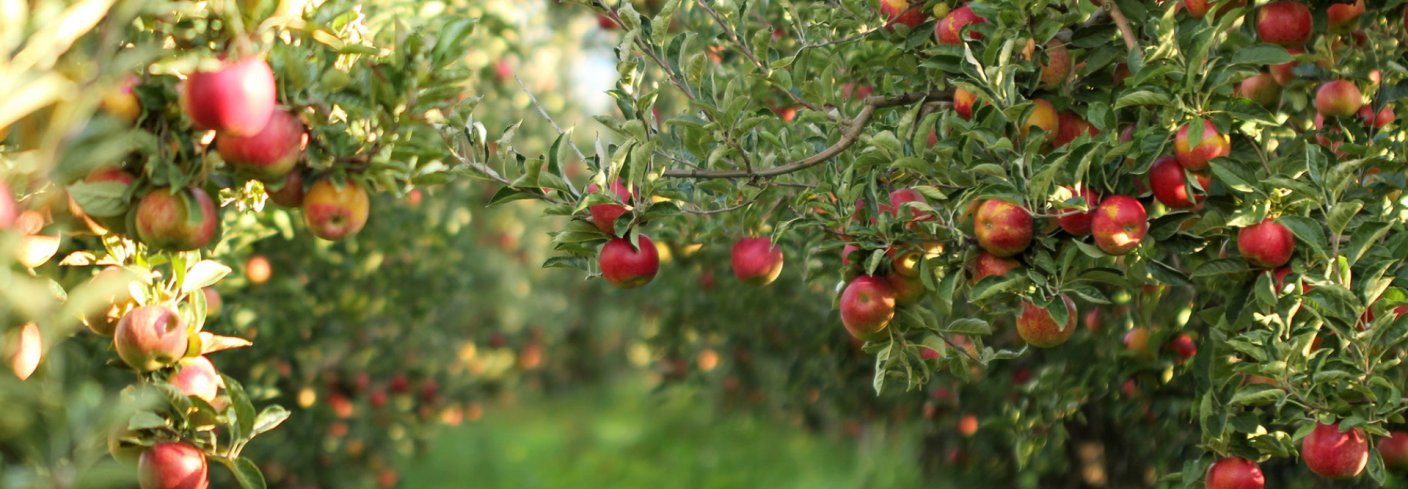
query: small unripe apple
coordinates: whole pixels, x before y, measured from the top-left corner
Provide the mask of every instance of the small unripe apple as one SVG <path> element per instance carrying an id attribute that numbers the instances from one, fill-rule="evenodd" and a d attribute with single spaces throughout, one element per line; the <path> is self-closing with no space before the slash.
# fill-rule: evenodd
<path id="1" fill-rule="evenodd" d="M 1400 474 L 1408 473 L 1408 432 L 1402 431 L 1392 431 L 1389 436 L 1378 441 L 1376 447 L 1384 462 L 1385 468 L 1392 472 Z"/>
<path id="2" fill-rule="evenodd" d="M 366 223 L 370 209 L 369 196 L 364 187 L 353 180 L 348 180 L 339 189 L 330 178 L 324 178 L 314 183 L 305 194 L 303 205 L 305 221 L 312 233 L 317 237 L 328 240 L 339 240 L 356 234 L 362 230 Z"/>
<path id="3" fill-rule="evenodd" d="M 143 452 L 138 461 L 138 478 L 141 489 L 205 489 L 209 486 L 207 464 L 204 454 L 191 444 L 184 442 L 158 442 Z"/>
<path id="4" fill-rule="evenodd" d="M 592 222 L 601 231 L 609 235 L 615 236 L 614 224 L 617 219 L 628 211 L 626 207 L 618 204 L 610 203 L 606 204 L 597 204 L 589 207 Z M 618 179 L 609 186 L 611 192 L 617 196 L 622 202 L 629 203 L 632 198 L 632 194 Z M 586 190 L 590 193 L 598 191 L 599 187 L 592 183 Z"/>
<path id="5" fill-rule="evenodd" d="M 888 326 L 895 313 L 896 299 L 894 290 L 884 278 L 872 276 L 860 276 L 850 282 L 844 290 L 840 298 L 839 306 L 843 324 L 855 338 L 864 340 L 876 337 Z"/>
<path id="6" fill-rule="evenodd" d="M 1064 211 L 1058 218 L 1058 223 L 1063 230 L 1072 235 L 1077 236 L 1088 235 L 1091 231 L 1091 223 L 1096 209 L 1100 201 L 1098 194 L 1086 186 L 1078 185 L 1074 187 L 1066 187 L 1069 191 L 1083 199 L 1085 204 L 1089 210 L 1085 212 L 1073 210 Z"/>
<path id="7" fill-rule="evenodd" d="M 1190 124 L 1184 124 L 1177 132 L 1175 138 L 1175 155 L 1179 163 L 1185 168 L 1195 171 L 1203 171 L 1209 169 L 1209 161 L 1219 157 L 1224 157 L 1230 154 L 1230 140 L 1219 132 L 1210 120 L 1201 120 L 1203 127 L 1201 138 L 1194 142 L 1189 135 Z"/>
<path id="8" fill-rule="evenodd" d="M 1228 457 L 1219 460 L 1210 466 L 1206 478 L 1206 489 L 1263 489 L 1265 482 L 1264 476 L 1258 465 L 1253 461 L 1238 457 Z"/>
<path id="9" fill-rule="evenodd" d="M 1067 318 L 1064 325 L 1057 323 L 1047 309 L 1035 305 L 1029 301 L 1023 301 L 1022 310 L 1017 319 L 1016 326 L 1020 337 L 1029 345 L 1040 348 L 1050 348 L 1065 343 L 1076 331 L 1077 311 L 1073 302 L 1068 296 L 1062 295 L 1061 299 L 1067 311 Z"/>
<path id="10" fill-rule="evenodd" d="M 784 264 L 784 257 L 781 249 L 773 244 L 769 238 L 765 237 L 739 239 L 732 248 L 731 260 L 734 273 L 737 278 L 743 282 L 758 285 L 766 285 L 772 282 L 779 276 Z"/>
<path id="11" fill-rule="evenodd" d="M 258 133 L 248 136 L 241 136 L 222 132 L 218 134 L 216 142 L 217 150 L 225 161 L 238 173 L 266 182 L 278 182 L 283 180 L 294 168 L 302 154 L 308 135 L 302 123 L 292 114 L 282 110 L 273 112 L 267 124 Z"/>
<path id="12" fill-rule="evenodd" d="M 619 288 L 628 289 L 640 287 L 650 282 L 658 272 L 660 260 L 654 243 L 644 235 L 638 235 L 639 248 L 634 248 L 627 238 L 613 238 L 602 247 L 598 259 L 602 275 L 611 284 Z"/>
<path id="13" fill-rule="evenodd" d="M 203 248 L 215 238 L 218 229 L 219 219 L 215 203 L 204 190 L 194 187 L 188 187 L 174 192 L 169 188 L 158 188 L 151 191 L 139 201 L 134 219 L 136 235 L 144 242 L 155 248 L 176 251 L 187 251 Z"/>
<path id="14" fill-rule="evenodd" d="M 191 74 L 185 82 L 183 103 L 187 113 L 197 128 L 213 129 L 228 135 L 251 137 L 259 133 L 269 121 L 275 109 L 276 92 L 274 75 L 267 62 L 255 56 L 240 61 L 223 64 L 218 70 L 207 72 L 198 71 Z"/>
<path id="15" fill-rule="evenodd" d="M 100 106 L 104 112 L 129 124 L 135 123 L 141 114 L 142 108 L 139 100 L 133 92 L 134 86 L 138 84 L 139 80 L 136 76 L 129 75 L 121 83 L 104 94 Z"/>
<path id="16" fill-rule="evenodd" d="M 1139 246 L 1148 229 L 1147 213 L 1139 201 L 1129 196 L 1118 195 L 1105 198 L 1098 207 L 1092 221 L 1092 235 L 1098 247 L 1107 253 L 1114 255 L 1121 255 L 1129 253 Z"/>
<path id="17" fill-rule="evenodd" d="M 1261 73 L 1244 79 L 1237 88 L 1238 94 L 1257 104 L 1267 108 L 1273 108 L 1280 102 L 1281 92 L 1281 86 L 1276 80 L 1275 76 L 1269 73 Z"/>
<path id="18" fill-rule="evenodd" d="M 1033 221 L 1030 213 L 1024 208 L 1012 203 L 997 199 L 990 199 L 982 203 L 975 216 L 974 231 L 979 244 L 984 250 L 998 257 L 1008 257 L 1019 254 L 1029 246 L 1034 234 Z"/>
<path id="19" fill-rule="evenodd" d="M 1327 10 L 1327 27 L 1332 32 L 1340 32 L 1352 29 L 1358 22 L 1359 17 L 1364 13 L 1366 7 L 1364 0 L 1357 0 L 1352 3 L 1336 3 L 1329 6 Z"/>
<path id="20" fill-rule="evenodd" d="M 1126 332 L 1122 338 L 1122 342 L 1127 352 L 1140 355 L 1147 355 L 1151 353 L 1148 344 L 1150 337 L 1150 332 L 1148 328 L 1142 327 L 1136 327 Z"/>
<path id="21" fill-rule="evenodd" d="M 1276 44 L 1286 47 L 1300 47 L 1305 45 L 1310 39 L 1313 29 L 1313 19 L 1309 8 L 1304 4 L 1295 0 L 1279 0 L 1263 6 L 1258 10 L 1256 20 L 1256 28 L 1260 39 L 1264 42 Z"/>
<path id="22" fill-rule="evenodd" d="M 1358 476 L 1367 465 L 1369 453 L 1368 441 L 1363 430 L 1357 427 L 1341 433 L 1338 423 L 1324 424 L 1317 422 L 1316 427 L 1302 440 L 1301 456 L 1307 467 L 1313 472 L 1327 479 L 1345 479 Z"/>
<path id="23" fill-rule="evenodd" d="M 302 206 L 305 195 L 304 182 L 302 171 L 295 169 L 284 176 L 282 185 L 276 190 L 270 190 L 269 185 L 266 185 L 266 193 L 270 201 L 282 207 L 289 208 L 297 208 Z"/>
<path id="24" fill-rule="evenodd" d="M 1020 267 L 1020 263 L 1016 259 L 1000 257 L 984 251 L 977 255 L 970 266 L 971 283 L 976 283 L 987 277 L 994 276 L 1002 276 Z"/>
<path id="25" fill-rule="evenodd" d="M 952 101 L 954 110 L 962 119 L 971 120 L 975 102 L 976 102 L 976 94 L 960 87 L 954 89 L 953 99 Z"/>
<path id="26" fill-rule="evenodd" d="M 1023 139 L 1026 139 L 1031 128 L 1035 127 L 1044 131 L 1047 137 L 1054 140 L 1060 128 L 1060 119 L 1059 115 L 1051 103 L 1043 99 L 1033 99 L 1034 108 L 1027 116 L 1021 128 L 1021 135 Z"/>
<path id="27" fill-rule="evenodd" d="M 1269 269 L 1283 266 L 1289 261 L 1295 246 L 1294 236 L 1287 227 L 1269 218 L 1260 223 L 1240 229 L 1237 236 L 1237 247 L 1240 254 L 1252 265 Z"/>
<path id="28" fill-rule="evenodd" d="M 1362 94 L 1355 84 L 1346 80 L 1334 80 L 1322 84 L 1316 92 L 1315 101 L 1315 106 L 1318 113 L 1326 117 L 1347 117 L 1357 114 L 1363 105 Z"/>
<path id="29" fill-rule="evenodd" d="M 935 37 L 940 44 L 958 44 L 962 42 L 961 35 L 964 28 L 974 24 L 986 23 L 986 19 L 973 12 L 968 4 L 966 4 L 951 11 L 935 25 Z M 970 30 L 967 37 L 971 40 L 981 40 L 983 35 L 975 30 Z"/>
<path id="30" fill-rule="evenodd" d="M 23 325 L 18 330 L 13 332 L 4 346 L 7 363 L 16 377 L 23 381 L 30 377 L 36 370 L 42 358 L 43 348 L 42 336 L 37 324 L 31 322 Z"/>
<path id="31" fill-rule="evenodd" d="M 1045 50 L 1046 58 L 1045 62 L 1040 64 L 1040 84 L 1043 89 L 1050 90 L 1056 90 L 1068 80 L 1073 70 L 1073 62 L 1065 43 L 1057 39 L 1052 39 L 1047 45 Z"/>
<path id="32" fill-rule="evenodd" d="M 205 356 L 197 356 L 192 358 L 183 359 L 178 363 L 176 373 L 171 376 L 168 382 L 186 395 L 200 398 L 211 403 L 217 395 L 220 382 L 220 377 L 213 365 Z"/>
<path id="33" fill-rule="evenodd" d="M 897 24 L 902 24 L 912 29 L 924 22 L 928 17 L 928 13 L 923 7 L 924 2 L 920 0 L 913 2 L 906 0 L 880 0 L 880 10 L 887 18 L 887 27 Z"/>
<path id="34" fill-rule="evenodd" d="M 1371 105 L 1367 104 L 1360 108 L 1358 114 L 1367 126 L 1377 129 L 1379 129 L 1392 123 L 1396 120 L 1396 115 L 1392 105 L 1384 105 L 1376 114 Z"/>
<path id="35" fill-rule="evenodd" d="M 1294 80 L 1295 76 L 1293 69 L 1298 65 L 1298 61 L 1293 61 L 1269 66 L 1269 71 L 1277 83 L 1283 87 L 1290 84 Z M 1288 48 L 1287 52 L 1294 56 L 1304 53 L 1304 49 L 1300 48 Z"/>
<path id="36" fill-rule="evenodd" d="M 160 305 L 147 305 L 131 310 L 119 323 L 114 335 L 114 346 L 120 358 L 132 368 L 145 372 L 163 368 L 176 362 L 184 356 L 188 348 L 188 335 L 186 327 L 177 313 L 168 307 Z"/>
<path id="37" fill-rule="evenodd" d="M 1165 156 L 1158 159 L 1149 171 L 1149 185 L 1158 201 L 1168 207 L 1174 209 L 1187 209 L 1196 207 L 1200 201 L 1196 193 L 1189 188 L 1185 179 L 1185 168 L 1178 163 L 1174 157 Z M 1205 191 L 1211 185 L 1211 175 L 1205 172 L 1193 172 L 1192 176 Z"/>

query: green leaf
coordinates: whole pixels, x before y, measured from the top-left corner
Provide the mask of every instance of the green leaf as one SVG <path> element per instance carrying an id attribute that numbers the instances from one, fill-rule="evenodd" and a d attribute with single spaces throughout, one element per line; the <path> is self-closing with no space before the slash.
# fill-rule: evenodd
<path id="1" fill-rule="evenodd" d="M 202 260 L 194 265 L 186 274 L 182 283 L 181 290 L 187 293 L 193 292 L 209 286 L 213 285 L 230 273 L 231 269 L 227 266 L 213 260 Z"/>
<path id="2" fill-rule="evenodd" d="M 1321 257 L 1328 258 L 1328 242 L 1322 225 L 1317 220 L 1296 216 L 1282 216 L 1276 221 L 1286 226 L 1300 242 L 1310 246 L 1315 253 Z"/>
<path id="3" fill-rule="evenodd" d="M 1244 259 L 1228 258 L 1208 261 L 1203 263 L 1196 268 L 1191 275 L 1192 278 L 1204 278 L 1214 276 L 1243 273 L 1250 270 Z"/>
<path id="4" fill-rule="evenodd" d="M 1254 384 L 1240 390 L 1235 393 L 1230 401 L 1230 405 L 1263 405 L 1278 400 L 1286 395 L 1285 390 L 1264 385 Z"/>
<path id="5" fill-rule="evenodd" d="M 232 412 L 228 414 L 232 425 L 236 430 L 232 434 L 237 440 L 246 441 L 252 436 L 256 414 L 251 401 L 241 384 L 236 380 L 226 375 L 222 374 L 226 390 L 230 397 Z"/>
<path id="6" fill-rule="evenodd" d="M 991 325 L 986 320 L 975 318 L 959 318 L 950 322 L 942 331 L 947 333 L 982 336 L 991 335 L 993 330 Z"/>
<path id="7" fill-rule="evenodd" d="M 1166 94 L 1149 90 L 1145 90 L 1141 89 L 1126 93 L 1120 96 L 1115 103 L 1114 108 L 1116 110 L 1131 106 L 1167 106 L 1171 104 L 1171 98 Z"/>
<path id="8" fill-rule="evenodd" d="M 1237 49 L 1233 55 L 1230 62 L 1234 65 L 1267 65 L 1288 63 L 1294 60 L 1293 56 L 1283 47 L 1271 44 L 1260 44 L 1254 46 Z"/>
<path id="9" fill-rule="evenodd" d="M 227 464 L 242 489 L 267 489 L 267 484 L 262 473 L 256 464 L 250 459 L 242 457 L 232 463 Z"/>
<path id="10" fill-rule="evenodd" d="M 169 423 L 166 419 L 152 412 L 146 411 L 139 411 L 130 418 L 126 429 L 133 431 L 162 428 L 168 427 Z"/>
<path id="11" fill-rule="evenodd" d="M 1347 228 L 1352 218 L 1363 208 L 1364 204 L 1359 201 L 1344 201 L 1336 204 L 1327 214 L 1326 223 L 1329 227 L 1331 234 L 1337 237 L 1342 234 Z"/>
<path id="12" fill-rule="evenodd" d="M 289 418 L 291 413 L 286 409 L 278 405 L 270 405 L 260 412 L 256 418 L 252 430 L 252 437 L 272 430 Z"/>

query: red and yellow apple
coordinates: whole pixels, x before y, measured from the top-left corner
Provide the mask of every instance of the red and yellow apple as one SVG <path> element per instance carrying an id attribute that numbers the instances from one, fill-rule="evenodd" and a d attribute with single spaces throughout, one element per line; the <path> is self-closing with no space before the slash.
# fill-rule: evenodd
<path id="1" fill-rule="evenodd" d="M 1058 324 L 1047 309 L 1035 305 L 1029 301 L 1024 301 L 1021 312 L 1016 321 L 1016 326 L 1019 336 L 1029 345 L 1040 348 L 1050 348 L 1064 343 L 1069 340 L 1076 330 L 1077 313 L 1074 303 L 1068 296 L 1062 295 L 1061 300 L 1067 311 L 1067 317 L 1064 324 Z"/>
<path id="2" fill-rule="evenodd" d="M 303 208 L 305 221 L 312 233 L 317 237 L 328 240 L 338 240 L 357 234 L 366 224 L 370 208 L 369 195 L 362 185 L 353 180 L 348 180 L 339 188 L 329 177 L 317 181 L 308 190 L 304 197 Z"/>
<path id="3" fill-rule="evenodd" d="M 134 309 L 122 318 L 117 327 L 113 339 L 116 352 L 122 360 L 134 369 L 145 372 L 160 369 L 175 363 L 183 358 L 188 349 L 187 330 L 180 317 L 174 310 L 162 305 L 147 305 Z"/>
<path id="4" fill-rule="evenodd" d="M 883 278 L 874 276 L 860 276 L 850 282 L 841 294 L 839 306 L 843 324 L 855 338 L 864 340 L 874 338 L 884 331 L 894 317 L 896 304 L 895 292 L 889 283 Z"/>
<path id="5" fill-rule="evenodd" d="M 1095 242 L 1100 249 L 1112 255 L 1121 255 L 1129 253 L 1139 246 L 1148 229 L 1147 213 L 1139 201 L 1129 196 L 1115 195 L 1104 199 L 1096 210 L 1095 215 L 1092 219 L 1091 232 Z"/>
<path id="6" fill-rule="evenodd" d="M 958 44 L 962 42 L 961 35 L 963 30 L 971 25 L 986 23 L 986 19 L 973 12 L 969 5 L 966 4 L 951 11 L 935 25 L 935 37 L 940 44 Z M 970 30 L 967 37 L 971 40 L 981 40 L 982 36 L 978 31 Z"/>
<path id="7" fill-rule="evenodd" d="M 219 223 L 219 216 L 214 202 L 204 190 L 194 187 L 174 191 L 170 188 L 157 188 L 146 194 L 137 205 L 134 223 L 137 237 L 151 247 L 175 251 L 188 251 L 204 247 L 215 238 Z"/>
<path id="8" fill-rule="evenodd" d="M 979 244 L 984 250 L 998 257 L 1008 257 L 1019 254 L 1029 246 L 1033 238 L 1034 231 L 1032 216 L 1026 209 L 1018 205 L 998 199 L 989 199 L 981 204 L 975 216 L 974 231 Z"/>
<path id="9" fill-rule="evenodd" d="M 244 136 L 222 132 L 218 133 L 216 141 L 217 150 L 225 161 L 238 173 L 266 182 L 281 182 L 294 169 L 306 145 L 308 135 L 302 123 L 293 115 L 285 111 L 274 111 L 266 125 L 256 134 Z"/>
<path id="10" fill-rule="evenodd" d="M 1313 19 L 1310 9 L 1304 4 L 1296 0 L 1278 0 L 1271 3 L 1264 5 L 1258 10 L 1256 18 L 1256 29 L 1260 39 L 1264 42 L 1276 44 L 1286 47 L 1302 47 L 1309 41 L 1313 31 Z"/>
<path id="11" fill-rule="evenodd" d="M 1200 202 L 1198 195 L 1187 184 L 1184 167 L 1178 163 L 1174 157 L 1165 156 L 1158 159 L 1148 172 L 1149 184 L 1155 197 L 1159 202 L 1172 209 L 1187 209 L 1196 207 Z M 1192 176 L 1205 191 L 1211 185 L 1211 175 L 1206 172 L 1191 172 Z"/>
<path id="12" fill-rule="evenodd" d="M 1282 266 L 1289 262 L 1295 246 L 1294 236 L 1287 227 L 1268 218 L 1260 223 L 1240 229 L 1237 235 L 1237 247 L 1240 254 L 1251 264 L 1258 267 L 1270 269 Z"/>
<path id="13" fill-rule="evenodd" d="M 1316 426 L 1301 442 L 1301 456 L 1307 467 L 1316 474 L 1328 479 L 1345 479 L 1357 476 L 1364 470 L 1367 465 L 1369 454 L 1368 440 L 1363 430 L 1357 427 L 1341 432 L 1339 423 L 1325 424 L 1317 422 Z"/>
<path id="14" fill-rule="evenodd" d="M 205 489 L 209 486 L 207 462 L 203 453 L 188 442 L 164 442 L 158 442 L 142 452 L 138 462 L 138 479 L 141 489 Z"/>
<path id="15" fill-rule="evenodd" d="M 275 110 L 276 92 L 274 75 L 267 62 L 257 57 L 251 57 L 239 61 L 225 62 L 215 71 L 198 71 L 191 73 L 184 83 L 183 104 L 188 115 L 197 128 L 217 130 L 223 134 L 248 137 L 258 134 L 270 120 Z"/>
<path id="16" fill-rule="evenodd" d="M 1203 171 L 1209 169 L 1209 161 L 1215 158 L 1229 156 L 1230 152 L 1230 140 L 1218 131 L 1211 121 L 1202 119 L 1203 129 L 1200 137 L 1195 141 L 1191 139 L 1189 132 L 1190 126 L 1198 122 L 1182 125 L 1175 136 L 1175 156 L 1180 164 L 1185 168 L 1195 171 Z"/>
<path id="17" fill-rule="evenodd" d="M 1264 476 L 1258 465 L 1253 461 L 1238 457 L 1227 457 L 1219 460 L 1209 467 L 1206 477 L 1205 489 L 1263 489 L 1265 482 Z"/>
<path id="18" fill-rule="evenodd" d="M 779 276 L 784 264 L 784 257 L 781 249 L 773 244 L 768 237 L 755 237 L 739 239 L 732 248 L 731 261 L 734 274 L 740 280 L 746 283 L 757 285 L 766 285 L 772 282 Z"/>
<path id="19" fill-rule="evenodd" d="M 601 249 L 598 259 L 602 275 L 611 284 L 619 288 L 628 289 L 640 287 L 650 282 L 658 272 L 660 261 L 655 245 L 647 236 L 640 235 L 638 240 L 639 248 L 633 247 L 628 239 L 622 238 L 612 238 Z"/>

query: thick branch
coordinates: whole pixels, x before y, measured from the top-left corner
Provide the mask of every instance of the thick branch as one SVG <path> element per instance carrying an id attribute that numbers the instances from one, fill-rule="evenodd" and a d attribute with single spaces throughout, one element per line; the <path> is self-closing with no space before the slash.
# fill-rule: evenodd
<path id="1" fill-rule="evenodd" d="M 913 104 L 927 99 L 943 97 L 941 93 L 907 93 L 896 97 L 870 96 L 865 99 L 861 112 L 849 123 L 850 125 L 836 143 L 809 157 L 783 165 L 754 171 L 740 170 L 707 171 L 695 169 L 679 170 L 667 170 L 662 176 L 674 178 L 741 178 L 772 177 L 802 170 L 819 164 L 842 152 L 855 142 L 877 109 Z"/>
<path id="2" fill-rule="evenodd" d="M 1139 49 L 1136 35 L 1131 26 L 1129 21 L 1123 14 L 1114 1 L 1108 1 L 1105 6 L 1109 11 L 1110 16 L 1114 21 L 1129 51 L 1135 51 Z"/>

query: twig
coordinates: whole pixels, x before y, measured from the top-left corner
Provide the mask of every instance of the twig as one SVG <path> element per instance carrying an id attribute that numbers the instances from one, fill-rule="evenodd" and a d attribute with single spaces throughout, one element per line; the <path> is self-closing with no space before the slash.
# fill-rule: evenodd
<path id="1" fill-rule="evenodd" d="M 678 87 L 690 100 L 695 101 L 698 99 L 692 89 L 680 79 L 673 69 L 656 53 L 652 46 L 649 46 L 643 38 L 637 37 L 634 42 L 639 50 L 649 56 L 657 66 L 663 70 L 672 83 Z M 616 11 L 608 6 L 601 0 L 594 0 L 592 5 L 600 10 L 619 26 L 625 26 L 625 24 Z"/>
<path id="2" fill-rule="evenodd" d="M 549 123 L 560 136 L 566 136 L 565 132 L 552 118 L 517 74 L 512 75 L 516 82 L 528 97 L 541 116 Z M 569 137 L 565 139 L 569 146 L 578 157 L 581 162 L 585 163 L 587 158 Z M 562 178 L 572 194 L 577 194 L 577 190 L 569 178 Z"/>
<path id="3" fill-rule="evenodd" d="M 1109 10 L 1110 17 L 1113 19 L 1129 51 L 1135 51 L 1139 49 L 1136 35 L 1127 19 L 1114 1 L 1106 1 L 1105 8 Z"/>
<path id="4" fill-rule="evenodd" d="M 769 70 L 766 66 L 738 36 L 721 15 L 703 0 L 695 0 L 698 6 L 711 16 L 732 42 L 738 47 L 739 51 L 756 67 L 765 75 Z M 778 88 L 795 103 L 815 112 L 827 113 L 814 103 L 801 98 L 789 90 Z"/>

